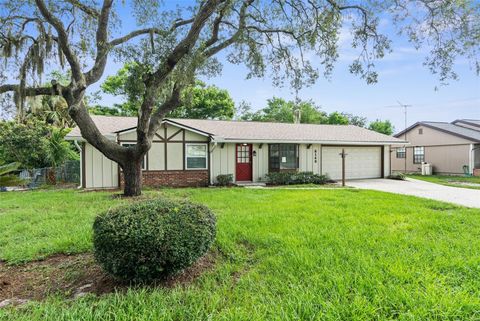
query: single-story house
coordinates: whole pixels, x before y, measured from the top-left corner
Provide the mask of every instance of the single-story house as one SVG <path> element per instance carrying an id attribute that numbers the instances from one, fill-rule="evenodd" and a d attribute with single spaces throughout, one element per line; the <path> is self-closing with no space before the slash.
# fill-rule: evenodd
<path id="1" fill-rule="evenodd" d="M 406 143 L 403 140 L 351 125 L 323 125 L 210 120 L 178 119 L 165 119 L 157 133 L 143 163 L 143 180 L 145 185 L 162 186 L 204 186 L 215 183 L 218 174 L 232 174 L 234 182 L 264 182 L 267 173 L 282 171 L 305 171 L 328 175 L 331 179 L 340 179 L 342 175 L 342 160 L 340 154 L 344 148 L 346 152 L 346 179 L 380 178 L 390 175 L 390 148 L 397 145 L 402 146 Z M 74 128 L 65 138 L 81 144 L 82 187 L 87 188 L 116 188 L 122 186 L 122 174 L 116 163 L 110 160 L 86 141 L 81 135 L 79 128 Z M 91 116 L 101 133 L 121 145 L 135 144 L 137 117 Z"/>
<path id="2" fill-rule="evenodd" d="M 433 172 L 440 174 L 464 174 L 464 170 L 473 173 L 476 169 L 480 169 L 480 120 L 473 120 L 460 119 L 452 122 L 438 122 L 424 121 L 416 123 L 393 136 L 397 137 L 409 142 L 410 146 L 395 146 L 392 158 L 392 170 L 400 172 L 420 172 L 422 162 L 433 164 Z"/>

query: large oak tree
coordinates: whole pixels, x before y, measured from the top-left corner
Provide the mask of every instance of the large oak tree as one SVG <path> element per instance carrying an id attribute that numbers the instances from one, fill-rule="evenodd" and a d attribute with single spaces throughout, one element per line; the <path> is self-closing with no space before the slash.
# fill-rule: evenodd
<path id="1" fill-rule="evenodd" d="M 195 76 L 218 74 L 221 70 L 220 60 L 216 58 L 220 52 L 225 62 L 236 64 L 244 63 L 249 71 L 246 77 L 260 77 L 269 74 L 276 86 L 286 84 L 295 89 L 312 84 L 322 74 L 329 75 L 338 56 L 339 36 L 341 28 L 349 28 L 353 36 L 351 45 L 358 50 L 358 58 L 352 62 L 350 70 L 370 83 L 378 80 L 373 61 L 384 56 L 390 49 L 390 41 L 377 30 L 379 17 L 388 16 L 417 45 L 422 45 L 427 39 L 430 53 L 426 64 L 444 80 L 455 76 L 452 67 L 457 56 L 469 56 L 478 68 L 476 51 L 478 47 L 478 5 L 475 1 L 459 0 L 386 1 L 322 0 L 202 0 L 170 10 L 164 2 L 152 0 L 136 0 L 129 3 L 138 28 L 123 28 L 116 12 L 123 3 L 105 0 L 99 5 L 95 0 L 5 0 L 0 3 L 0 49 L 6 63 L 0 64 L 0 93 L 13 94 L 20 116 L 26 96 L 62 96 L 68 104 L 68 112 L 80 129 L 84 138 L 107 157 L 121 165 L 125 178 L 125 195 L 139 195 L 141 191 L 141 163 L 164 116 L 181 104 L 182 91 L 193 83 Z M 101 135 L 88 113 L 83 98 L 88 87 L 100 80 L 105 71 L 107 61 L 113 56 L 125 62 L 131 61 L 144 66 L 141 80 L 142 96 L 137 129 L 137 142 L 134 146 L 123 147 Z M 39 78 L 48 66 L 66 68 L 71 76 L 70 84 L 64 85 L 52 78 L 50 86 L 42 86 Z"/>

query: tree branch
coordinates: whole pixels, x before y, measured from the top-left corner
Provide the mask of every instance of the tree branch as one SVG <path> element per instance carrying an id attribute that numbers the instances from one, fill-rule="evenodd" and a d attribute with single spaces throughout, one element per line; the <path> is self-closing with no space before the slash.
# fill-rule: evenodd
<path id="1" fill-rule="evenodd" d="M 49 87 L 28 87 L 24 88 L 26 96 L 38 96 L 42 95 L 57 96 L 55 95 L 62 96 L 63 91 L 67 88 L 58 84 L 53 85 L 55 86 Z M 0 94 L 8 92 L 19 92 L 20 88 L 20 84 L 5 84 L 0 86 Z"/>
<path id="2" fill-rule="evenodd" d="M 79 9 L 86 14 L 94 18 L 98 18 L 100 17 L 100 13 L 94 8 L 91 7 L 84 4 L 79 1 L 75 0 L 66 0 L 75 7 Z"/>
<path id="3" fill-rule="evenodd" d="M 43 0 L 35 0 L 35 2 L 45 20 L 54 27 L 58 34 L 58 43 L 68 62 L 71 68 L 73 78 L 75 79 L 77 83 L 83 83 L 83 76 L 78 58 L 73 51 L 69 45 L 68 36 L 66 32 L 62 22 L 51 13 L 46 6 Z"/>
<path id="4" fill-rule="evenodd" d="M 85 75 L 87 86 L 99 80 L 105 68 L 107 60 L 108 52 L 110 48 L 108 44 L 108 26 L 111 8 L 112 6 L 113 0 L 104 0 L 99 18 L 98 19 L 98 25 L 96 35 L 96 49 L 97 53 L 94 65 Z"/>
<path id="5" fill-rule="evenodd" d="M 163 30 L 155 28 L 145 28 L 147 29 L 142 29 L 133 31 L 121 37 L 114 39 L 109 42 L 109 47 L 114 47 L 122 44 L 130 40 L 135 37 L 142 35 L 153 33 L 160 35 L 164 35 L 168 33 Z"/>

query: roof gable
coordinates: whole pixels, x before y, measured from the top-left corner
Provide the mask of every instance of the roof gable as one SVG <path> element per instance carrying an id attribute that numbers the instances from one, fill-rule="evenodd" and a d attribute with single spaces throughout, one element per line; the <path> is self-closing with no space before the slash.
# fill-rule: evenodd
<path id="1" fill-rule="evenodd" d="M 393 136 L 398 138 L 414 129 L 419 126 L 423 126 L 431 128 L 451 135 L 475 142 L 480 142 L 480 131 L 475 130 L 457 125 L 453 123 L 444 122 L 440 122 L 422 121 L 423 122 L 418 122 L 414 124 L 406 129 Z"/>

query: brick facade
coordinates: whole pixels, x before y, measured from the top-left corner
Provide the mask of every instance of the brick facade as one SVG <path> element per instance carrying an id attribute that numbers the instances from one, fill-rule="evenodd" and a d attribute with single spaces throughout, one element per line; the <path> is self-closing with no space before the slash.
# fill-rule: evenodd
<path id="1" fill-rule="evenodd" d="M 156 187 L 164 186 L 177 187 L 199 187 L 208 186 L 209 182 L 208 175 L 208 170 L 170 170 L 166 171 L 156 170 L 149 171 L 142 171 L 143 181 L 143 185 L 147 186 Z M 122 188 L 124 184 L 123 174 L 120 174 L 120 182 Z"/>

